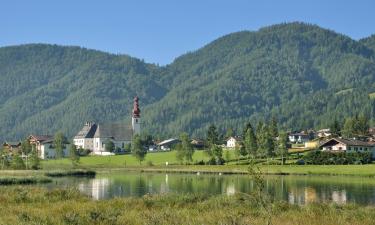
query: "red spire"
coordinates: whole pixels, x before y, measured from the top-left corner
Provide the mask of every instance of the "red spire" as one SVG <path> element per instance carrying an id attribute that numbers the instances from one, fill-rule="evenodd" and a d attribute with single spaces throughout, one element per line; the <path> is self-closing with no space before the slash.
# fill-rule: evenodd
<path id="1" fill-rule="evenodd" d="M 138 104 L 139 99 L 137 95 L 134 99 L 133 107 L 133 111 L 132 111 L 134 119 L 135 118 L 140 118 L 140 112 L 141 112 L 139 108 L 139 102 Z"/>

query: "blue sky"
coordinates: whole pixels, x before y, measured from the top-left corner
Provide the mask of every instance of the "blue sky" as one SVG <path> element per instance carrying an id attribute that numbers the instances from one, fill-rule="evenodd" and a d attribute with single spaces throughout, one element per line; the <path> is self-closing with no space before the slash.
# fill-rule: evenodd
<path id="1" fill-rule="evenodd" d="M 164 65 L 172 62 L 174 58 L 186 52 L 195 50 L 223 35 L 242 30 L 256 30 L 261 27 L 284 22 L 299 21 L 311 23 L 348 35 L 354 39 L 358 39 L 375 34 L 375 0 L 272 0 L 157 0 L 137 0 L 131 1 L 97 0 L 0 0 L 0 46 L 14 45 L 28 43 L 49 43 L 67 45 L 74 45 L 116 53 L 126 54 L 143 59 L 147 62 Z"/>

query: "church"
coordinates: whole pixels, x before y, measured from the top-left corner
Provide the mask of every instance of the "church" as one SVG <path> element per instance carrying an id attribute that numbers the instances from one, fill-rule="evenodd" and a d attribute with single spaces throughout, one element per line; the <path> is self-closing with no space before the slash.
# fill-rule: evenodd
<path id="1" fill-rule="evenodd" d="M 136 96 L 134 99 L 131 122 L 131 126 L 125 123 L 103 123 L 97 124 L 93 122 L 86 122 L 81 130 L 77 134 L 74 138 L 73 141 L 77 148 L 81 148 L 91 150 L 93 154 L 103 155 L 104 154 L 109 154 L 106 151 L 105 144 L 109 141 L 113 142 L 116 149 L 119 148 L 124 149 L 125 145 L 131 143 L 133 135 L 140 134 L 141 130 L 141 122 L 139 104 L 139 98 Z"/>

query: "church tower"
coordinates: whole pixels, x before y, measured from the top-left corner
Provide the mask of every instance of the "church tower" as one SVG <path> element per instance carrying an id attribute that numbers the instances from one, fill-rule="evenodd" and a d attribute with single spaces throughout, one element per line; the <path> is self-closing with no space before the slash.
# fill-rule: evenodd
<path id="1" fill-rule="evenodd" d="M 132 114 L 132 123 L 133 135 L 138 134 L 140 134 L 140 115 L 139 102 L 139 98 L 136 96 L 134 99 Z"/>

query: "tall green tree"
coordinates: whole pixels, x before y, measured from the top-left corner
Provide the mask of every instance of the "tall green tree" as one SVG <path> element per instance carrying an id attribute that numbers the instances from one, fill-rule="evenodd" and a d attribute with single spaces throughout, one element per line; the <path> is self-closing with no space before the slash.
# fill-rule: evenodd
<path id="1" fill-rule="evenodd" d="M 207 135 L 207 141 L 209 146 L 212 147 L 210 146 L 214 145 L 218 144 L 219 140 L 219 135 L 217 129 L 215 125 L 211 125 L 208 130 Z"/>
<path id="2" fill-rule="evenodd" d="M 246 131 L 244 138 L 244 146 L 248 155 L 252 157 L 252 158 L 256 158 L 257 157 L 257 153 L 258 147 L 256 136 L 253 128 L 251 124 L 249 122 L 249 125 Z"/>
<path id="3" fill-rule="evenodd" d="M 333 135 L 337 136 L 341 136 L 341 126 L 338 120 L 335 118 L 331 124 L 330 123 L 329 129 L 330 127 L 330 131 Z"/>
<path id="4" fill-rule="evenodd" d="M 145 158 L 147 153 L 147 151 L 142 145 L 141 137 L 137 134 L 133 136 L 133 138 L 131 146 L 131 151 L 133 156 L 136 157 L 140 164 L 140 166 L 142 162 Z"/>
<path id="5" fill-rule="evenodd" d="M 351 118 L 346 118 L 344 124 L 342 132 L 343 137 L 348 138 L 350 138 L 354 136 L 355 130 L 355 123 L 353 119 Z"/>
<path id="6" fill-rule="evenodd" d="M 256 130 L 258 130 L 257 134 L 258 146 L 259 153 L 268 159 L 269 157 L 273 157 L 274 155 L 274 139 L 269 131 L 268 127 L 266 125 L 262 125 L 262 127 L 258 129 Z"/>
<path id="7" fill-rule="evenodd" d="M 63 151 L 65 147 L 66 139 L 63 133 L 61 132 L 57 132 L 54 137 L 54 146 L 56 153 L 57 158 L 62 158 L 64 156 L 64 152 Z"/>
<path id="8" fill-rule="evenodd" d="M 278 129 L 278 123 L 276 118 L 274 117 L 273 116 L 268 126 L 269 131 L 270 135 L 274 138 L 278 137 L 279 134 Z"/>
<path id="9" fill-rule="evenodd" d="M 286 132 L 280 132 L 279 135 L 277 146 L 277 152 L 276 150 L 277 155 L 281 157 L 282 166 L 283 164 L 284 166 L 286 155 L 287 157 L 288 151 L 288 136 Z"/>
<path id="10" fill-rule="evenodd" d="M 177 153 L 176 151 L 176 156 L 179 161 L 183 161 L 184 159 L 189 162 L 191 162 L 193 159 L 194 149 L 190 141 L 190 139 L 187 133 L 181 133 L 180 135 L 180 139 L 181 143 L 179 143 L 176 147 Z"/>

